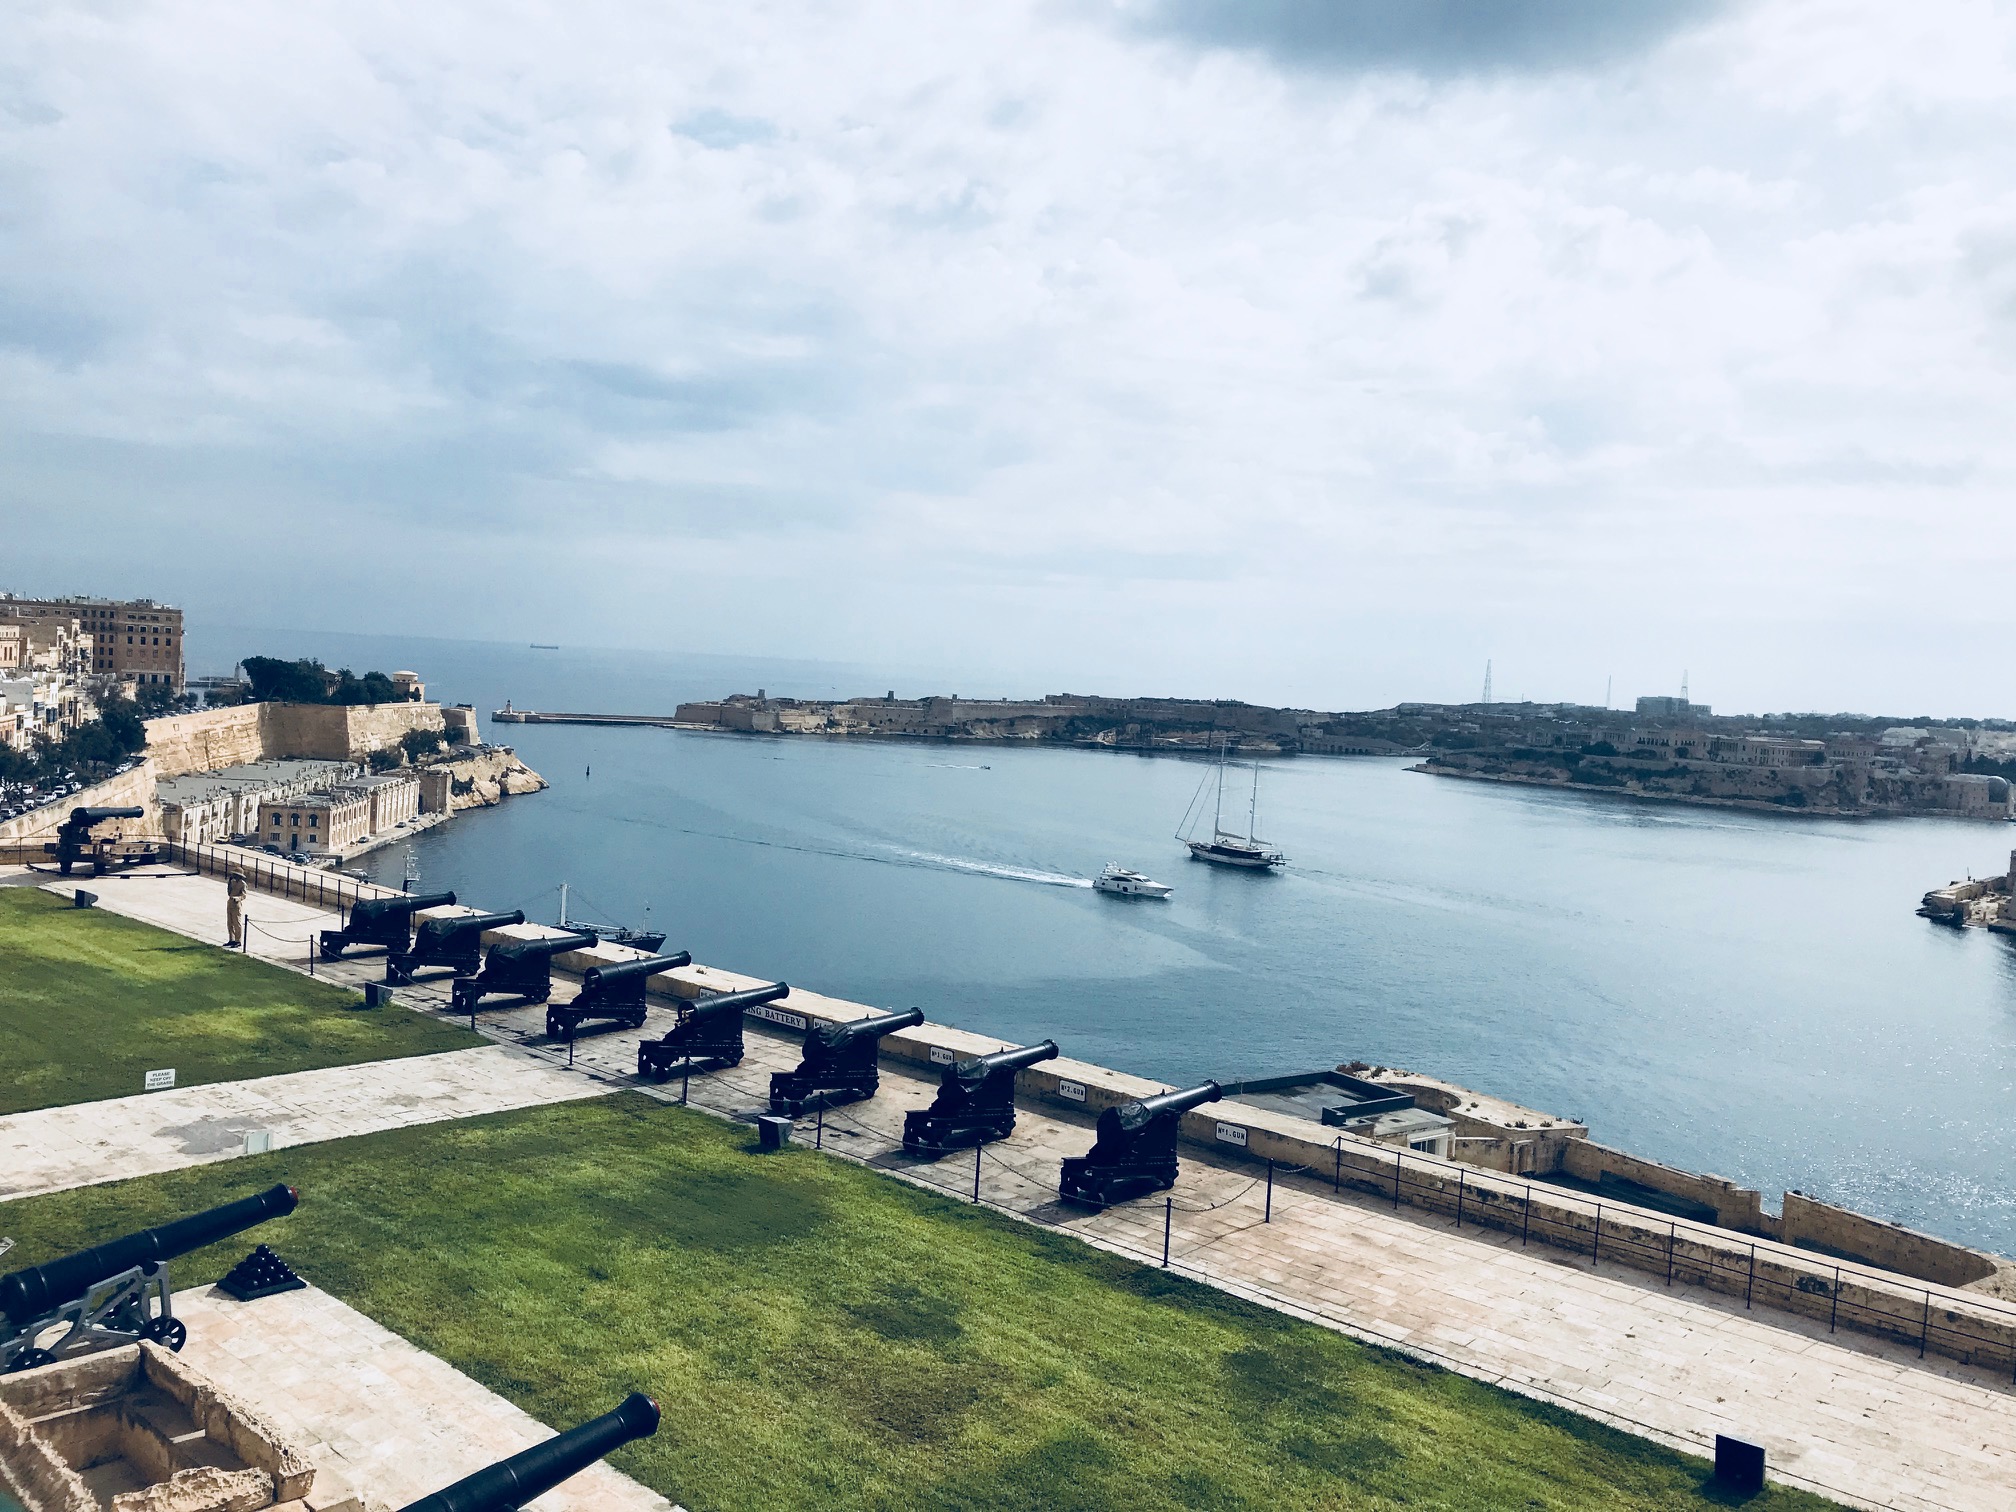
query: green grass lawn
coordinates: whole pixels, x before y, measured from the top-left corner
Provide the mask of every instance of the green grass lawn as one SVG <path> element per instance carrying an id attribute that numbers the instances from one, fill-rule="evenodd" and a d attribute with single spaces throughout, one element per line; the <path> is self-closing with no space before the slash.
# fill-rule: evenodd
<path id="1" fill-rule="evenodd" d="M 0 1114 L 140 1093 L 146 1070 L 173 1067 L 182 1086 L 466 1048 L 485 1043 L 480 1037 L 400 1008 L 360 1012 L 355 993 L 99 909 L 81 910 L 35 887 L 0 888 Z"/>
<path id="2" fill-rule="evenodd" d="M 176 1265 L 179 1287 L 215 1279 L 257 1239 L 270 1243 L 310 1279 L 554 1425 L 569 1426 L 642 1388 L 666 1409 L 657 1437 L 618 1451 L 614 1463 L 695 1512 L 786 1512 L 790 1509 L 1014 1509 L 1019 1512 L 1131 1509 L 1674 1509 L 1718 1505 L 1705 1463 L 989 1213 L 806 1150 L 759 1157 L 749 1130 L 631 1094 L 351 1139 L 0 1205 L 0 1229 L 20 1241 L 12 1261 L 25 1264 L 287 1179 L 302 1190 L 297 1213 Z M 1762 1512 L 1833 1505 L 1775 1488 L 1748 1504 Z"/>

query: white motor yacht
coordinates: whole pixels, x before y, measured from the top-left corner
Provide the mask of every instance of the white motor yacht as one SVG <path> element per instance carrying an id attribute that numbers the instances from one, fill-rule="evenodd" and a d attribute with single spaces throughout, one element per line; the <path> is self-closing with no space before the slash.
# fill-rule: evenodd
<path id="1" fill-rule="evenodd" d="M 1115 863 L 1107 866 L 1093 881 L 1094 889 L 1114 895 L 1165 899 L 1174 891 L 1171 886 L 1153 880 L 1140 873 L 1122 867 Z"/>

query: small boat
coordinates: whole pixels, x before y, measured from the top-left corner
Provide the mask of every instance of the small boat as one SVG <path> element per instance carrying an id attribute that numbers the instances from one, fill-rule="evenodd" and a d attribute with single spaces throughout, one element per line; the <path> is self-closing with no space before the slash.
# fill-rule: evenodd
<path id="1" fill-rule="evenodd" d="M 1193 859 L 1236 868 L 1267 870 L 1285 863 L 1285 854 L 1271 849 L 1256 837 L 1259 763 L 1255 760 L 1249 808 L 1249 826 L 1244 835 L 1224 830 L 1222 819 L 1225 774 L 1229 759 L 1229 739 L 1221 741 L 1220 757 L 1215 769 L 1216 793 L 1212 831 L 1208 840 L 1193 837 L 1197 821 L 1201 821 L 1201 801 L 1206 784 L 1212 781 L 1211 774 L 1202 779 L 1176 836 L 1186 844 Z"/>
<path id="2" fill-rule="evenodd" d="M 1093 887 L 1097 890 L 1115 895 L 1165 899 L 1173 892 L 1173 887 L 1155 881 L 1138 872 L 1114 864 L 1109 864 L 1093 881 Z"/>
<path id="3" fill-rule="evenodd" d="M 568 918 L 568 883 L 562 882 L 561 887 L 561 901 L 556 927 L 593 936 L 601 942 L 623 946 L 655 954 L 662 948 L 667 937 L 663 931 L 638 930 L 620 926 L 580 921 Z"/>

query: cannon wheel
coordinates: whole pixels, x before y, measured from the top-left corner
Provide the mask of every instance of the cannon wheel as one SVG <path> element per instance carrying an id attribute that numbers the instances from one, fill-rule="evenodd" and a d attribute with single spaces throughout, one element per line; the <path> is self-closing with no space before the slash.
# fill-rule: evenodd
<path id="1" fill-rule="evenodd" d="M 625 1019 L 625 1027 L 635 1030 L 644 1027 L 647 1019 L 647 1011 L 641 1010 Z"/>
<path id="2" fill-rule="evenodd" d="M 142 1330 L 142 1337 L 164 1346 L 172 1352 L 179 1352 L 187 1341 L 187 1327 L 181 1320 L 163 1315 L 149 1320 Z"/>
<path id="3" fill-rule="evenodd" d="M 20 1352 L 16 1357 L 12 1369 L 16 1371 L 27 1370 L 54 1363 L 55 1357 L 49 1350 L 37 1347 L 31 1347 Z"/>

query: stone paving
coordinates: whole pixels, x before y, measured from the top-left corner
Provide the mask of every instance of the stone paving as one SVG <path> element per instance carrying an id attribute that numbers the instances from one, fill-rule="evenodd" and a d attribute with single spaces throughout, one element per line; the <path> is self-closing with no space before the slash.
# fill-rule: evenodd
<path id="1" fill-rule="evenodd" d="M 247 1130 L 268 1130 L 274 1148 L 600 1095 L 610 1087 L 501 1046 L 486 1047 L 170 1090 L 0 1116 L 0 1201 L 233 1158 L 245 1152 Z"/>
<path id="2" fill-rule="evenodd" d="M 1856 1506 L 2005 1512 L 2016 1503 L 2016 1394 L 2004 1378 L 1861 1335 L 1829 1335 L 1823 1326 L 1690 1287 L 1669 1289 L 1644 1273 L 1590 1262 L 1439 1218 L 1296 1177 L 1276 1184 L 1270 1223 L 1253 1169 L 1186 1146 L 1172 1224 L 1171 1263 L 1179 1270 L 1274 1307 L 1700 1454 L 1720 1431 L 1765 1443 L 1774 1475 Z M 982 1200 L 1153 1264 L 1161 1259 L 1164 1208 L 1155 1200 L 1090 1216 L 1054 1203 L 1057 1160 L 1090 1146 L 1091 1121 L 1048 1109 L 1025 1109 L 1014 1139 L 979 1159 Z M 932 1082 L 885 1068 L 881 1096 L 800 1124 L 798 1136 L 906 1179 L 970 1197 L 975 1164 L 965 1155 L 923 1167 L 894 1151 L 904 1110 L 930 1101 Z M 493 998 L 478 1017 L 482 1031 L 596 1090 L 632 1083 L 638 1039 L 668 1028 L 672 1014 L 654 1005 L 644 1031 L 589 1034 L 570 1049 L 544 1041 L 544 1009 Z M 734 1117 L 763 1108 L 769 1072 L 796 1064 L 797 1040 L 750 1026 L 748 1060 L 733 1072 L 692 1082 L 694 1105 Z M 176 916 L 201 924 L 202 891 L 222 895 L 209 879 L 157 902 L 138 889 L 117 895 L 119 909 L 177 929 Z M 411 1008 L 442 1012 L 449 994 L 446 976 L 398 994 Z M 383 970 L 376 956 L 321 969 L 340 980 L 376 980 Z M 678 1082 L 650 1093 L 677 1099 Z M 275 930 L 308 924 L 279 918 Z M 559 978 L 555 998 L 572 995 Z"/>
<path id="3" fill-rule="evenodd" d="M 173 1309 L 190 1330 L 183 1356 L 266 1418 L 316 1467 L 315 1505 L 333 1506 L 347 1489 L 371 1512 L 400 1507 L 550 1436 L 555 1431 L 436 1357 L 425 1353 L 329 1294 L 312 1287 L 242 1304 L 206 1286 L 176 1293 Z M 600 1462 L 526 1506 L 538 1512 L 673 1512 L 672 1502 Z"/>

